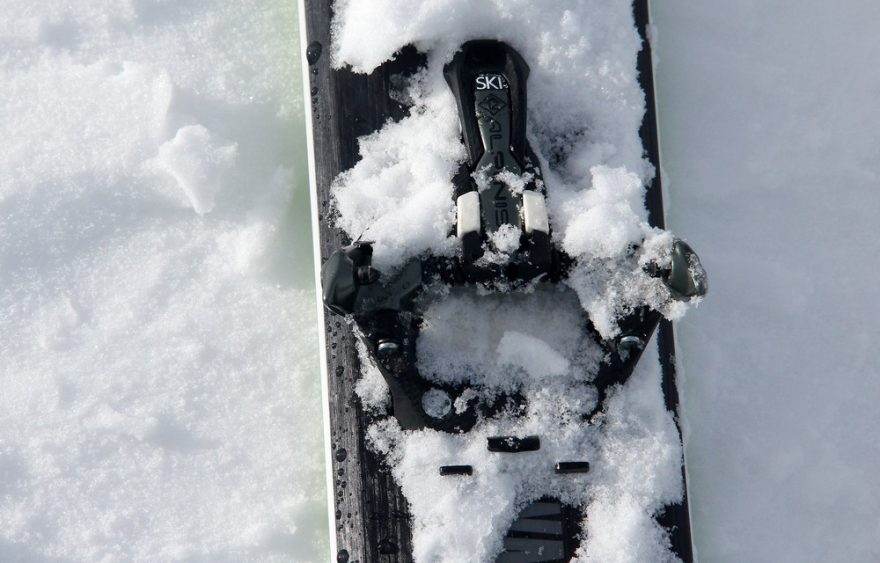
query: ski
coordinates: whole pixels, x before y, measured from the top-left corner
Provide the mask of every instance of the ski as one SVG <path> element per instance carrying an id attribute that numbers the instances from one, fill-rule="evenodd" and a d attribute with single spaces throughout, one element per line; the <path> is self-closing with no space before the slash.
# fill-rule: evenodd
<path id="1" fill-rule="evenodd" d="M 600 263 L 563 249 L 547 206 L 554 185 L 544 179 L 549 160 L 534 149 L 528 128 L 529 62 L 507 42 L 487 38 L 464 41 L 443 65 L 444 83 L 454 98 L 463 151 L 450 178 L 451 243 L 436 252 L 421 252 L 396 261 L 375 251 L 383 246 L 343 229 L 336 190 L 364 156 L 360 140 L 411 116 L 412 100 L 401 94 L 401 82 L 417 81 L 429 58 L 410 45 L 367 74 L 331 64 L 334 7 L 330 0 L 306 0 L 301 6 L 301 33 L 310 120 L 310 150 L 316 262 L 320 284 L 329 490 L 335 557 L 337 562 L 479 560 L 504 562 L 571 561 L 585 553 L 592 538 L 584 524 L 597 490 L 609 487 L 602 459 L 615 456 L 602 442 L 662 430 L 668 418 L 676 446 L 664 454 L 675 460 L 681 482 L 662 507 L 648 515 L 663 532 L 657 546 L 686 562 L 693 561 L 686 483 L 681 446 L 672 324 L 660 314 L 706 293 L 705 275 L 695 254 L 685 242 L 660 233 L 664 224 L 647 0 L 634 0 L 632 14 L 641 42 L 636 68 L 646 104 L 639 133 L 646 160 L 657 170 L 643 188 L 647 238 Z M 604 309 L 580 309 L 575 295 L 597 266 L 610 270 L 605 285 L 617 283 L 619 264 L 635 265 L 633 277 L 649 298 L 627 302 L 611 321 L 603 324 Z M 640 360 L 646 353 L 657 366 L 660 407 L 671 415 L 646 431 L 627 418 L 627 407 L 644 407 L 642 395 L 625 393 L 631 378 L 650 383 L 652 375 Z M 469 347 L 454 334 L 459 325 L 487 337 L 506 364 L 483 379 L 461 376 L 477 360 L 445 358 Z M 568 357 L 551 349 L 531 325 L 548 306 L 566 301 L 574 334 Z M 481 510 L 501 522 L 468 523 Z M 494 493 L 506 495 L 497 510 L 491 507 Z M 494 483 L 518 479 L 519 483 L 495 490 Z M 629 175 L 609 172 L 617 182 L 629 182 Z M 559 399 L 547 399 L 545 391 L 559 391 Z M 443 305 L 450 294 L 458 305 Z M 554 415 L 554 400 L 564 414 Z M 425 498 L 428 491 L 443 498 Z"/>

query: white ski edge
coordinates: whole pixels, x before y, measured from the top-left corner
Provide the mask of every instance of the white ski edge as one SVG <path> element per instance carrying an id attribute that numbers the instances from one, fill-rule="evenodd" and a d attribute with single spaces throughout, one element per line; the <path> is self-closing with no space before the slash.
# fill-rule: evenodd
<path id="1" fill-rule="evenodd" d="M 320 230 L 318 219 L 318 203 L 317 182 L 315 164 L 313 122 L 310 89 L 309 65 L 306 55 L 308 43 L 305 7 L 305 2 L 300 0 L 298 9 L 301 68 L 307 152 L 313 250 L 317 320 L 322 403 L 325 465 L 325 485 L 326 491 L 329 547 L 329 557 L 334 558 L 337 551 L 336 525 L 335 518 L 333 488 L 334 483 L 333 478 L 329 399 L 325 326 L 325 314 L 322 299 L 320 272 L 321 268 Z"/>
<path id="2" fill-rule="evenodd" d="M 678 405 L 678 422 L 682 451 L 682 462 L 685 479 L 684 486 L 685 497 L 688 502 L 687 512 L 692 554 L 694 563 L 698 563 L 699 556 L 694 536 L 693 518 L 691 513 L 689 484 L 691 481 L 686 460 L 686 448 L 688 428 L 683 388 L 686 381 L 686 376 L 683 365 L 679 358 L 678 347 L 681 343 L 678 337 L 677 323 L 672 323 L 672 330 L 676 351 L 673 359 L 675 374 Z M 659 65 L 659 58 L 657 54 L 657 49 L 659 41 L 659 33 L 654 23 L 653 10 L 653 0 L 647 0 L 648 12 L 648 23 L 645 40 L 651 45 L 652 85 L 654 92 L 654 106 L 657 135 L 658 169 L 655 173 L 660 177 L 662 189 L 664 225 L 666 221 L 666 208 L 670 204 L 669 189 L 670 184 L 663 168 L 662 145 L 662 131 L 658 109 L 659 103 L 659 94 L 657 86 L 656 72 Z"/>

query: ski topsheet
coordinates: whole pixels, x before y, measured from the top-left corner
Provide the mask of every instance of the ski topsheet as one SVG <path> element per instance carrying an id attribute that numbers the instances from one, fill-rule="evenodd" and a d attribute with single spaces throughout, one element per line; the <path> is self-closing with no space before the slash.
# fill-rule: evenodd
<path id="1" fill-rule="evenodd" d="M 410 26 L 386 4 L 350 0 L 334 8 L 329 0 L 306 0 L 301 13 L 311 118 L 311 148 L 317 261 L 322 271 L 330 472 L 337 561 L 565 561 L 588 557 L 605 561 L 692 560 L 670 321 L 706 289 L 700 262 L 685 243 L 664 232 L 647 0 L 611 7 L 582 5 L 545 16 L 563 28 L 530 31 L 559 45 L 541 48 L 516 25 L 540 20 L 538 7 L 519 19 L 500 0 L 467 16 L 468 2 L 442 16 L 429 16 L 433 2 L 426 1 Z M 373 33 L 400 33 L 399 45 L 369 39 Z M 591 28 L 578 27 L 578 17 L 591 19 Z M 589 45 L 606 39 L 608 49 Z"/>

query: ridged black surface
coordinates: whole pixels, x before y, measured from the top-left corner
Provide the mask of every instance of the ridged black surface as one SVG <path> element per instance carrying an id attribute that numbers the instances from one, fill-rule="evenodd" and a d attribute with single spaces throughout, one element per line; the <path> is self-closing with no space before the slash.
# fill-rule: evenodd
<path id="1" fill-rule="evenodd" d="M 551 498 L 545 498 L 528 505 L 522 510 L 513 523 L 504 540 L 504 550 L 495 563 L 566 563 L 577 549 L 580 530 L 579 523 L 580 517 L 576 510 Z"/>
<path id="2" fill-rule="evenodd" d="M 343 318 L 328 312 L 326 318 L 327 364 L 334 486 L 337 546 L 336 562 L 344 563 L 407 563 L 411 561 L 411 537 L 407 504 L 398 487 L 377 457 L 365 446 L 363 433 L 368 421 L 353 391 L 359 368 L 351 330 Z M 408 109 L 388 96 L 392 76 L 413 72 L 424 64 L 424 57 L 411 48 L 406 50 L 368 76 L 332 69 L 329 61 L 331 0 L 304 0 L 305 21 L 303 31 L 307 37 L 314 151 L 320 228 L 320 248 L 322 262 L 332 252 L 350 241 L 329 221 L 329 198 L 332 179 L 358 162 L 357 137 L 376 131 L 388 119 L 398 120 L 406 115 Z M 640 133 L 648 156 L 659 170 L 648 191 L 647 204 L 652 224 L 663 227 L 662 198 L 650 52 L 646 49 L 639 55 L 639 69 L 649 107 Z M 663 388 L 667 409 L 677 413 L 678 393 L 675 380 L 673 336 L 670 323 L 662 321 L 659 328 L 658 340 L 663 371 Z M 658 520 L 670 530 L 674 549 L 686 563 L 692 561 L 687 502 L 669 507 Z M 647 0 L 634 0 L 634 12 L 640 32 L 644 38 L 648 20 Z"/>

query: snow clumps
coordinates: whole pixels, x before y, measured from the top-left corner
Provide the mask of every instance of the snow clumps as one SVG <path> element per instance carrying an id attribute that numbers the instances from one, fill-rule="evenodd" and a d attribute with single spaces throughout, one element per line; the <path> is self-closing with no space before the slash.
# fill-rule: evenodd
<path id="1" fill-rule="evenodd" d="M 159 147 L 158 163 L 159 167 L 173 176 L 181 190 L 185 193 L 196 213 L 203 215 L 211 211 L 215 204 L 215 197 L 221 186 L 222 175 L 233 166 L 237 152 L 237 146 L 233 144 L 217 146 L 207 129 L 199 124 L 180 128 L 173 139 Z"/>

